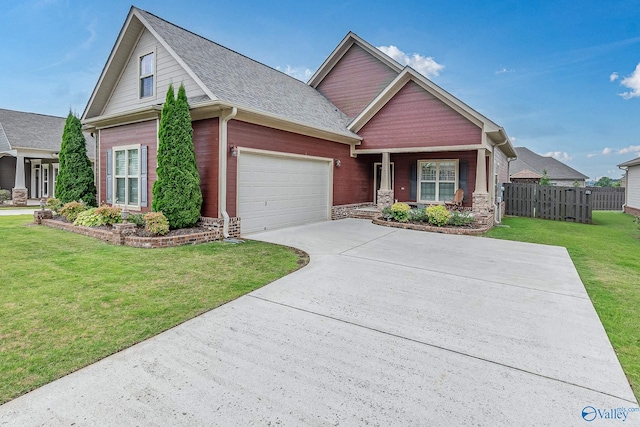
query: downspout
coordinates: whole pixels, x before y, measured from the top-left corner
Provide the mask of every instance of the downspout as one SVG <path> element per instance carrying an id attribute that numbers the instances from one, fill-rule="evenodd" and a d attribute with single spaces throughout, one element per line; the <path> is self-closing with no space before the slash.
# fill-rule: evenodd
<path id="1" fill-rule="evenodd" d="M 218 167 L 219 171 L 218 200 L 218 215 L 223 217 L 223 234 L 224 238 L 229 238 L 229 216 L 226 209 L 227 193 L 227 156 L 228 152 L 227 129 L 227 123 L 237 115 L 237 108 L 233 106 L 227 114 L 221 113 L 219 120 L 219 163 Z"/>

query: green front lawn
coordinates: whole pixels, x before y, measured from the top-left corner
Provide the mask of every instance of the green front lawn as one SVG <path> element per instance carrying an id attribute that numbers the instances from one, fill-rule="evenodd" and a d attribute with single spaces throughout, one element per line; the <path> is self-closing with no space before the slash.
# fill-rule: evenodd
<path id="1" fill-rule="evenodd" d="M 514 217 L 505 218 L 503 223 L 511 228 L 497 227 L 487 232 L 486 237 L 561 246 L 566 247 L 578 271 L 587 291 L 604 326 L 637 398 L 640 400 L 640 232 L 633 216 L 617 212 L 594 211 L 592 225 Z"/>
<path id="2" fill-rule="evenodd" d="M 6 216 L 0 218 L 0 357 L 0 404 L 42 385 L 161 332 L 262 286 L 291 272 L 306 262 L 306 257 L 298 255 L 290 248 L 252 241 L 236 245 L 217 242 L 192 246 L 149 250 L 115 246 L 90 238 L 41 226 L 30 226 L 24 216 Z"/>

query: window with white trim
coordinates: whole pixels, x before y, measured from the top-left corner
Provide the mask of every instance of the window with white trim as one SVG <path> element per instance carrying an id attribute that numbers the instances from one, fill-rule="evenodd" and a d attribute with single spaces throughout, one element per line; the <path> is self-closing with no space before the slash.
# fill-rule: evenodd
<path id="1" fill-rule="evenodd" d="M 131 206 L 136 207 L 140 207 L 140 183 L 141 179 L 140 166 L 140 146 L 123 148 L 119 147 L 113 149 L 113 174 L 114 178 L 113 183 L 113 191 L 115 204 Z"/>
<path id="2" fill-rule="evenodd" d="M 154 53 L 153 52 L 147 54 L 140 57 L 139 80 L 140 91 L 139 92 L 140 99 L 154 96 L 154 72 L 155 68 Z"/>
<path id="3" fill-rule="evenodd" d="M 444 160 L 430 161 L 418 161 L 418 200 L 424 202 L 443 202 L 452 199 L 458 186 L 458 160 Z"/>

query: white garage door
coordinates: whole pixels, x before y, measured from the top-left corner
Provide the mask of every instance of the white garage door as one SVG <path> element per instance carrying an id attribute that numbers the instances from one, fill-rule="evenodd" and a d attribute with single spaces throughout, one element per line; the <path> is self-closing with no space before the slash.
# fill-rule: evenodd
<path id="1" fill-rule="evenodd" d="M 241 219 L 242 234 L 325 220 L 329 219 L 330 195 L 330 175 L 331 161 L 316 160 L 307 158 L 283 157 L 241 151 L 238 158 L 238 215 Z"/>

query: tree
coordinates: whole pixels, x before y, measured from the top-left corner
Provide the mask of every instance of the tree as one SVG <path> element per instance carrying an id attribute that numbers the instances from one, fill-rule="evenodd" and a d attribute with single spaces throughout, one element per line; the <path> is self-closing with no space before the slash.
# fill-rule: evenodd
<path id="1" fill-rule="evenodd" d="M 540 179 L 539 184 L 545 186 L 549 186 L 551 185 L 551 181 L 549 176 L 547 174 L 547 170 L 545 169 L 544 168 L 542 177 Z"/>
<path id="2" fill-rule="evenodd" d="M 609 178 L 610 177 L 603 176 L 598 179 L 595 184 L 596 187 L 613 187 L 614 183 L 613 179 Z"/>
<path id="3" fill-rule="evenodd" d="M 199 220 L 202 201 L 202 195 L 200 187 L 200 177 L 198 172 L 193 141 L 193 132 L 186 92 L 182 84 L 175 99 L 173 88 L 170 84 L 162 111 L 159 129 L 159 144 L 157 156 L 157 179 L 152 188 L 152 211 L 161 212 L 168 218 L 171 229 L 193 226 Z"/>
<path id="4" fill-rule="evenodd" d="M 94 174 L 91 163 L 87 155 L 85 138 L 82 132 L 82 125 L 79 118 L 70 111 L 66 120 L 62 138 L 61 149 L 59 155 L 60 170 L 56 180 L 56 197 L 63 203 L 82 200 L 87 206 L 97 206 L 96 199 L 96 189 L 94 179 Z"/>

